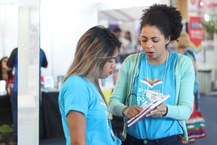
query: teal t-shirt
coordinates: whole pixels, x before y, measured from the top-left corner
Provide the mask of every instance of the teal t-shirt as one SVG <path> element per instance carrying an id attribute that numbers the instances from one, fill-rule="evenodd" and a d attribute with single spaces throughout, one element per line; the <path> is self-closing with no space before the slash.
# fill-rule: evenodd
<path id="1" fill-rule="evenodd" d="M 70 142 L 70 132 L 68 126 L 68 122 L 66 117 L 68 113 L 72 110 L 74 110 L 82 113 L 86 119 L 86 144 L 89 145 L 117 145 L 121 141 L 116 139 L 113 135 L 109 118 L 109 115 L 107 107 L 102 97 L 99 93 L 94 84 L 90 82 L 86 79 L 76 75 L 72 75 L 74 76 L 69 77 L 64 83 L 62 88 L 59 94 L 58 103 L 59 101 L 59 108 L 61 113 L 62 121 L 63 128 L 66 140 L 66 145 L 71 145 Z"/>
<path id="2" fill-rule="evenodd" d="M 171 51 L 168 57 L 167 61 L 163 64 L 156 66 L 149 63 L 146 59 L 146 54 L 142 54 L 139 74 L 135 82 L 133 91 L 135 95 L 132 100 L 134 104 L 138 104 L 136 105 L 141 106 L 147 99 L 145 92 L 147 90 L 151 90 L 157 92 L 163 93 L 165 95 L 170 95 L 170 96 L 164 103 L 166 104 L 175 105 L 175 98 L 176 93 L 175 90 L 176 86 L 175 79 L 175 68 L 178 57 L 177 53 Z M 172 119 L 164 117 L 157 118 L 149 117 L 139 121 L 130 127 L 129 126 L 128 133 L 131 135 L 139 139 L 157 139 L 178 134 L 183 134 L 183 131 L 177 120 Z"/>

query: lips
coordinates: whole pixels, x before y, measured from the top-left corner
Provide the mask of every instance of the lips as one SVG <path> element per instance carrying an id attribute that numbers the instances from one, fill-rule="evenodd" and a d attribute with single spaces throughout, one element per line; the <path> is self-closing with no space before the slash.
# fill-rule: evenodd
<path id="1" fill-rule="evenodd" d="M 109 74 L 110 76 L 112 73 L 112 71 L 110 71 Z"/>
<path id="2" fill-rule="evenodd" d="M 154 52 L 148 52 L 146 53 L 149 57 L 150 56 L 154 55 Z"/>

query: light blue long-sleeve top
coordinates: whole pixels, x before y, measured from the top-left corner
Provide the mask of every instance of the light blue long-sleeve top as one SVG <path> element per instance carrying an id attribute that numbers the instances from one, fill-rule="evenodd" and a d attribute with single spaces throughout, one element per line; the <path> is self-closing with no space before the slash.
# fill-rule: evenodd
<path id="1" fill-rule="evenodd" d="M 176 105 L 167 105 L 168 109 L 168 111 L 165 117 L 171 118 L 179 121 L 179 123 L 182 128 L 184 132 L 184 136 L 187 140 L 188 139 L 186 126 L 185 124 L 185 120 L 187 120 L 190 116 L 192 112 L 193 100 L 193 93 L 194 81 L 195 77 L 194 74 L 194 70 L 192 62 L 189 58 L 183 55 L 179 54 L 175 69 L 176 93 Z M 132 97 L 128 95 L 131 93 L 133 86 L 135 77 L 137 77 L 139 72 L 139 67 L 141 60 L 141 55 L 143 54 L 135 54 L 131 55 L 127 58 L 126 59 L 122 65 L 115 88 L 109 102 L 109 109 L 112 114 L 119 116 L 123 116 L 122 112 L 125 107 L 133 105 L 132 104 Z M 127 130 L 126 123 L 124 129 L 123 134 L 123 138 L 127 137 L 126 136 L 126 128 Z"/>

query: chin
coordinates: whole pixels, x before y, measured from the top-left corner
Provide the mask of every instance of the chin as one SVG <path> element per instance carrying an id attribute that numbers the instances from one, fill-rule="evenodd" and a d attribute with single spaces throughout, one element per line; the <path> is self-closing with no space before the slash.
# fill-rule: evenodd
<path id="1" fill-rule="evenodd" d="M 103 79 L 107 78 L 109 75 L 105 76 L 103 76 Z"/>
<path id="2" fill-rule="evenodd" d="M 104 79 L 110 76 L 110 74 L 106 74 L 108 75 L 103 75 L 103 77 Z"/>
<path id="3" fill-rule="evenodd" d="M 98 78 L 100 79 L 104 79 L 108 77 L 107 75 L 102 75 Z"/>

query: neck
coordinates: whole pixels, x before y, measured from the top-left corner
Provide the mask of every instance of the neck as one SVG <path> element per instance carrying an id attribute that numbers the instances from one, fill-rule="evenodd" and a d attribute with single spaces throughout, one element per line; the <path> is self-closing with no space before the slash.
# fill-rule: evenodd
<path id="1" fill-rule="evenodd" d="M 95 84 L 96 83 L 96 79 L 92 77 L 86 77 L 89 81 Z"/>

